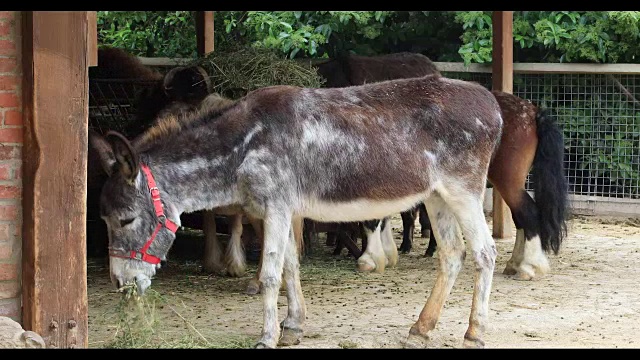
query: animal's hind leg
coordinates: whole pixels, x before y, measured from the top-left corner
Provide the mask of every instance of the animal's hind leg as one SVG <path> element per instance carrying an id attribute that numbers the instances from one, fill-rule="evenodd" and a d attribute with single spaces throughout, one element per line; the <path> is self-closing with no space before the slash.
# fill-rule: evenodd
<path id="1" fill-rule="evenodd" d="M 522 190 L 519 202 L 511 207 L 513 219 L 517 229 L 515 245 L 511 257 L 507 263 L 503 273 L 507 275 L 515 275 L 515 279 L 520 280 L 532 280 L 541 277 L 550 271 L 548 259 L 542 248 L 538 227 L 538 215 L 536 206 L 533 200 L 526 191 Z"/>
<path id="2" fill-rule="evenodd" d="M 256 275 L 250 280 L 246 290 L 246 293 L 250 295 L 255 295 L 260 293 L 260 283 L 259 281 L 262 264 L 262 256 L 264 233 L 262 220 L 255 218 L 249 216 L 249 220 L 253 228 L 261 248 L 260 251 L 261 252 L 257 269 Z"/>
<path id="3" fill-rule="evenodd" d="M 421 225 L 421 238 L 425 238 L 429 237 L 434 239 L 435 242 L 435 238 L 431 235 L 431 224 L 424 203 L 418 206 L 418 212 L 419 222 Z"/>
<path id="4" fill-rule="evenodd" d="M 227 272 L 230 276 L 238 277 L 244 274 L 246 267 L 245 254 L 242 242 L 243 224 L 242 225 L 243 215 L 240 213 L 232 216 L 232 225 L 230 242 L 227 247 L 227 251 L 225 257 L 226 258 Z"/>
<path id="5" fill-rule="evenodd" d="M 390 219 L 388 217 L 383 219 L 381 225 L 380 235 L 383 249 L 387 260 L 387 265 L 391 267 L 397 266 L 398 258 L 398 252 L 396 244 L 393 238 L 393 235 L 391 227 Z"/>
<path id="6" fill-rule="evenodd" d="M 358 259 L 358 269 L 361 271 L 372 271 L 374 270 L 379 273 L 384 272 L 388 260 L 383 247 L 380 228 L 381 222 L 380 220 L 363 221 L 363 223 L 367 240 L 367 246 L 363 254 Z"/>
<path id="7" fill-rule="evenodd" d="M 469 245 L 475 265 L 475 278 L 472 305 L 468 328 L 464 336 L 464 347 L 484 347 L 483 337 L 488 322 L 489 302 L 495 265 L 495 260 L 497 256 L 497 251 L 483 212 L 483 193 L 477 194 L 458 189 L 445 197 L 445 199 L 455 214 L 463 234 Z M 444 249 L 438 244 L 440 251 Z"/>
<path id="8" fill-rule="evenodd" d="M 453 212 L 448 204 L 437 194 L 433 194 L 425 203 L 432 222 L 434 234 L 438 242 L 440 264 L 436 280 L 425 305 L 416 323 L 411 327 L 407 343 L 407 347 L 423 347 L 429 338 L 429 332 L 435 328 L 446 300 L 454 284 L 458 274 L 461 269 L 465 256 L 465 247 Z"/>
<path id="9" fill-rule="evenodd" d="M 284 266 L 283 274 L 286 286 L 288 309 L 287 317 L 281 322 L 282 335 L 278 344 L 282 346 L 294 345 L 298 344 L 303 336 L 303 326 L 306 315 L 306 308 L 304 298 L 302 293 L 299 272 L 299 251 L 296 236 L 291 230 L 289 242 L 285 251 Z"/>
<path id="10" fill-rule="evenodd" d="M 215 219 L 215 214 L 212 210 L 203 211 L 203 230 L 205 237 L 205 248 L 203 260 L 203 266 L 205 271 L 215 273 L 223 271 L 224 267 L 222 260 L 222 251 L 218 240 Z"/>
<path id="11" fill-rule="evenodd" d="M 414 233 L 416 216 L 418 211 L 417 207 L 410 210 L 401 213 L 401 216 L 403 224 L 403 240 L 401 244 L 400 249 L 403 253 L 407 253 L 411 250 L 414 236 L 413 233 Z"/>

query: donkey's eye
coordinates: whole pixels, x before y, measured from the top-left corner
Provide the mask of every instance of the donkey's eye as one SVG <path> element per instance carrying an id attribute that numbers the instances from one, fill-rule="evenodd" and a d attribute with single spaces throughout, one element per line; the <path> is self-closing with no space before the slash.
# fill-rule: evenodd
<path id="1" fill-rule="evenodd" d="M 134 218 L 130 218 L 132 219 L 128 219 L 120 220 L 120 226 L 123 227 L 131 223 L 136 219 Z"/>

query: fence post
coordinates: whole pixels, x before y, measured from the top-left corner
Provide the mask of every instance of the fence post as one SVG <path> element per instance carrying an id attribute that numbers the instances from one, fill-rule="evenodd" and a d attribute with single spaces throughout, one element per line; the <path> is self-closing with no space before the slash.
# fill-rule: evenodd
<path id="1" fill-rule="evenodd" d="M 494 11 L 492 19 L 493 27 L 492 29 L 493 33 L 492 89 L 509 93 L 513 92 L 513 11 Z M 510 210 L 495 187 L 493 189 L 493 236 L 500 238 L 510 237 L 513 229 L 513 224 Z"/>

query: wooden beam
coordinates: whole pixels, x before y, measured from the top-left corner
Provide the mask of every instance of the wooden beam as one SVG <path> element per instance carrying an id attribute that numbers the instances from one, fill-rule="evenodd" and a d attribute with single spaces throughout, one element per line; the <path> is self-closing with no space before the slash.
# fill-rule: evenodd
<path id="1" fill-rule="evenodd" d="M 87 11 L 87 24 L 88 28 L 87 43 L 87 62 L 88 66 L 92 67 L 98 65 L 98 51 L 97 46 L 98 42 L 97 29 L 97 11 Z"/>
<path id="2" fill-rule="evenodd" d="M 513 11 L 494 11 L 492 18 L 493 43 L 492 66 L 492 89 L 509 93 L 513 92 Z M 511 236 L 513 229 L 513 224 L 510 210 L 498 192 L 494 187 L 493 198 L 493 236 L 503 238 Z"/>
<path id="3" fill-rule="evenodd" d="M 196 24 L 196 36 L 198 56 L 202 56 L 214 51 L 214 20 L 213 11 L 197 11 L 195 16 Z"/>
<path id="4" fill-rule="evenodd" d="M 576 63 L 513 63 L 513 73 L 527 73 L 538 74 L 547 73 L 576 74 L 640 74 L 640 64 L 598 64 Z M 467 66 L 462 62 L 433 62 L 437 69 L 442 72 L 486 73 L 493 73 L 492 65 L 471 63 Z M 302 60 L 313 61 L 316 59 L 299 59 Z"/>
<path id="5" fill-rule="evenodd" d="M 23 12 L 23 96 L 24 126 L 23 173 L 23 255 L 22 279 L 23 301 L 23 327 L 38 333 L 43 337 L 48 348 L 88 347 L 88 325 L 86 267 L 86 175 L 88 127 L 87 13 L 79 11 Z"/>

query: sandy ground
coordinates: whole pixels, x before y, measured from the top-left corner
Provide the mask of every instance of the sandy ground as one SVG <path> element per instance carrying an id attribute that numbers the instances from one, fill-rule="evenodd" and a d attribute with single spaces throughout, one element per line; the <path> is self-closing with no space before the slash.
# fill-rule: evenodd
<path id="1" fill-rule="evenodd" d="M 609 219 L 589 217 L 577 217 L 569 222 L 569 235 L 559 255 L 550 257 L 551 273 L 538 281 L 519 281 L 501 274 L 513 248 L 515 233 L 508 239 L 495 239 L 499 253 L 496 263 L 490 306 L 489 325 L 485 336 L 486 348 L 638 348 L 640 341 L 633 336 L 640 331 L 640 221 L 628 219 Z M 295 348 L 400 348 L 425 302 L 436 277 L 437 259 L 422 257 L 428 241 L 419 237 L 419 226 L 416 221 L 416 239 L 413 252 L 401 256 L 398 266 L 380 274 L 356 272 L 354 259 L 346 256 L 346 249 L 341 256 L 330 256 L 333 249 L 325 246 L 323 240 L 313 246 L 313 254 L 302 262 L 302 286 L 307 306 L 306 335 Z M 256 264 L 250 263 L 248 273 L 239 279 L 203 274 L 197 261 L 172 258 L 160 271 L 152 286 L 172 304 L 157 310 L 162 322 L 161 332 L 164 338 L 184 336 L 186 329 L 185 319 L 206 338 L 239 337 L 247 344 L 259 340 L 262 323 L 262 297 L 243 294 L 248 280 L 255 272 Z M 464 267 L 448 299 L 437 327 L 432 334 L 430 347 L 461 347 L 469 316 L 473 283 L 473 263 L 468 256 Z M 90 260 L 88 272 L 89 320 L 89 347 L 104 347 L 115 334 L 114 320 L 104 316 L 119 301 L 108 278 L 108 268 L 103 261 Z M 401 243 L 401 220 L 394 217 L 393 226 L 397 244 Z M 280 292 L 280 320 L 286 313 L 286 297 Z"/>

